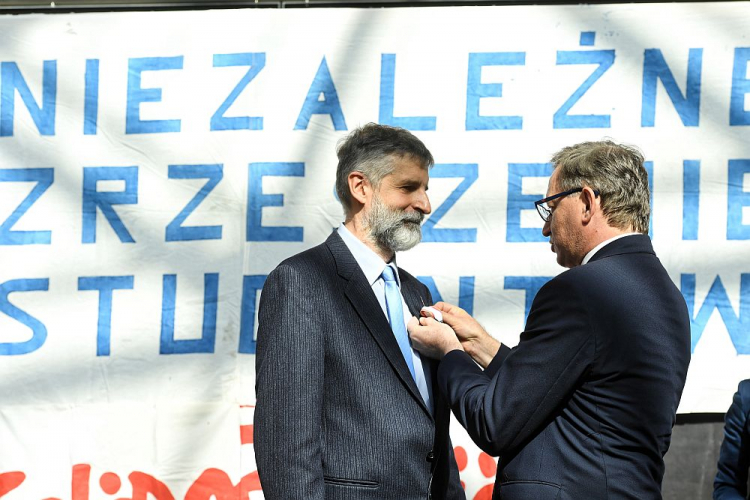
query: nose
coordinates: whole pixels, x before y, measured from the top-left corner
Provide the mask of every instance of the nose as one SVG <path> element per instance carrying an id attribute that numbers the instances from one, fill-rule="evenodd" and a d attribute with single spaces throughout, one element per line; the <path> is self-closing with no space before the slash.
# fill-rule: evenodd
<path id="1" fill-rule="evenodd" d="M 551 233 L 551 229 L 550 222 L 548 219 L 544 224 L 542 231 L 543 236 L 548 237 L 550 237 Z"/>
<path id="2" fill-rule="evenodd" d="M 427 215 L 431 213 L 431 205 L 429 199 L 425 190 L 421 190 L 417 195 L 412 205 L 414 209 L 418 210 L 424 214 Z"/>

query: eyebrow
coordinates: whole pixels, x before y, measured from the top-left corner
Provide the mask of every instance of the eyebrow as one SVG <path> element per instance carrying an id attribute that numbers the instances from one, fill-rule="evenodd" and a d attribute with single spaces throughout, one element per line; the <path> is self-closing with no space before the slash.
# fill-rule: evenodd
<path id="1" fill-rule="evenodd" d="M 398 186 L 403 187 L 419 187 L 423 184 L 420 181 L 411 179 L 404 179 L 404 180 L 397 183 Z M 427 187 L 427 185 L 424 186 Z"/>

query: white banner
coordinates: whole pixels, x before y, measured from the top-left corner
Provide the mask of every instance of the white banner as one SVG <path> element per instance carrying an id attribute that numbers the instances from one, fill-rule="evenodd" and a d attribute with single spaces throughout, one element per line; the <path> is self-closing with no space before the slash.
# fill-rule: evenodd
<path id="1" fill-rule="evenodd" d="M 388 9 L 314 9 L 0 16 L 0 313 L 0 497 L 10 500 L 131 498 L 137 500 L 261 498 L 252 449 L 256 304 L 265 276 L 283 259 L 322 242 L 343 217 L 334 193 L 335 145 L 349 130 L 371 121 L 407 127 L 423 139 L 436 158 L 429 190 L 433 208 L 418 248 L 399 256 L 399 263 L 429 286 L 434 297 L 462 305 L 504 343 L 516 345 L 534 294 L 545 281 L 562 271 L 549 249 L 532 201 L 544 197 L 552 153 L 566 145 L 607 137 L 640 147 L 648 160 L 653 198 L 652 237 L 656 252 L 686 299 L 692 317 L 693 357 L 680 412 L 725 412 L 739 380 L 750 377 L 750 145 L 749 2 Z M 454 425 L 453 440 L 469 499 L 488 499 L 496 465 Z"/>

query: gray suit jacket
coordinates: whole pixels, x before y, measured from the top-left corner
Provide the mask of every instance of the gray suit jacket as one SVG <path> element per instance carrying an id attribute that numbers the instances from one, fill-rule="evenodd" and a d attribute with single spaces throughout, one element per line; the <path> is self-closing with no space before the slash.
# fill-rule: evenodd
<path id="1" fill-rule="evenodd" d="M 426 407 L 411 376 L 389 324 L 367 280 L 340 236 L 335 231 L 325 243 L 285 260 L 269 276 L 261 294 L 256 363 L 256 385 L 257 403 L 254 422 L 254 446 L 260 479 L 266 500 L 378 499 L 411 500 L 465 499 L 449 439 L 449 408 L 438 392 L 434 390 L 435 414 L 434 418 Z M 429 291 L 411 275 L 399 269 L 402 292 L 412 314 L 417 315 L 423 301 L 431 303 Z M 436 364 L 427 360 L 425 366 L 436 380 Z"/>
<path id="2" fill-rule="evenodd" d="M 256 370 L 257 405 L 255 411 L 254 434 L 255 455 L 266 500 L 378 499 L 413 500 L 440 499 L 464 499 L 448 434 L 450 411 L 444 400 L 434 391 L 435 417 L 427 410 L 397 344 L 387 320 L 360 267 L 336 231 L 324 243 L 282 262 L 267 278 L 260 300 Z M 428 289 L 405 271 L 399 270 L 402 292 L 412 314 L 417 314 L 423 301 L 432 302 Z M 435 363 L 428 361 L 425 366 L 437 381 Z"/>

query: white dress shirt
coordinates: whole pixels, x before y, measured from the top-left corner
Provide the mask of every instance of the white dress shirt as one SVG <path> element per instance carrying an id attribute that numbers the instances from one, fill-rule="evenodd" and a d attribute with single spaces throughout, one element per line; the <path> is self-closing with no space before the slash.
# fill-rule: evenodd
<path id="1" fill-rule="evenodd" d="M 387 310 L 385 296 L 385 285 L 381 275 L 386 265 L 392 266 L 400 289 L 400 280 L 397 269 L 395 257 L 389 263 L 385 263 L 377 254 L 349 231 L 342 222 L 337 231 L 354 257 L 363 272 L 377 299 L 387 320 Z M 415 371 L 415 381 L 421 395 L 428 409 L 433 412 L 432 402 L 430 397 L 432 388 L 429 372 L 424 370 L 420 355 L 412 346 L 411 350 L 413 364 Z M 402 294 L 402 306 L 404 314 L 404 324 L 406 325 L 412 316 Z"/>

